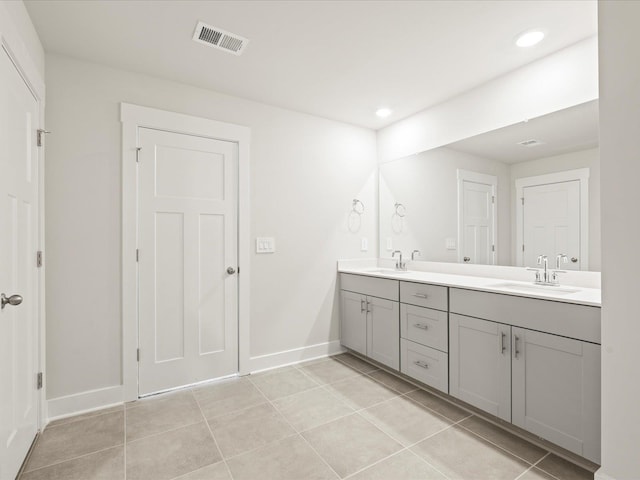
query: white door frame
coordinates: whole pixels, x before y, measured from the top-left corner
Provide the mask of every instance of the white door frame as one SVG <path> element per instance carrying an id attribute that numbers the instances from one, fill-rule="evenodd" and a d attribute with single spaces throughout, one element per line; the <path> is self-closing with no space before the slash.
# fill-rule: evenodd
<path id="1" fill-rule="evenodd" d="M 499 246 L 498 245 L 497 229 L 498 223 L 497 211 L 498 199 L 497 189 L 498 185 L 498 177 L 491 175 L 460 169 L 457 169 L 458 189 L 458 243 L 457 247 L 458 253 L 458 262 L 463 264 L 464 253 L 462 248 L 463 240 L 464 217 L 463 206 L 464 182 L 467 181 L 489 185 L 492 187 L 492 195 L 493 199 L 492 206 L 493 223 L 492 230 L 492 243 L 495 247 L 492 253 L 492 265 L 496 264 L 497 255 Z"/>
<path id="2" fill-rule="evenodd" d="M 578 169 L 570 170 L 535 176 L 519 178 L 515 180 L 516 200 L 516 266 L 524 266 L 524 255 L 522 250 L 523 240 L 523 219 L 524 207 L 522 201 L 524 197 L 523 190 L 526 187 L 572 181 L 580 181 L 580 260 L 581 270 L 588 270 L 589 264 L 589 191 L 589 184 L 590 168 L 582 168 Z"/>
<path id="3" fill-rule="evenodd" d="M 7 54 L 15 66 L 17 70 L 36 99 L 38 105 L 39 117 L 36 121 L 36 129 L 44 129 L 45 121 L 45 82 L 23 44 L 17 31 L 11 29 L 11 25 L 6 25 L 6 30 L 1 29 L 5 26 L 0 24 L 0 42 L 2 50 Z M 46 396 L 46 333 L 45 328 L 46 324 L 45 317 L 45 261 L 41 268 L 37 268 L 37 304 L 36 309 L 38 313 L 36 337 L 38 357 L 37 361 L 38 371 L 43 373 L 43 385 L 37 397 L 38 405 L 38 430 L 40 431 L 46 426 L 48 419 Z M 45 242 L 44 197 L 44 148 L 38 148 L 38 229 L 36 251 L 44 251 Z"/>
<path id="4" fill-rule="evenodd" d="M 248 127 L 146 107 L 121 102 L 122 142 L 122 309 L 123 333 L 123 392 L 124 402 L 138 399 L 138 368 L 137 359 L 138 337 L 138 265 L 136 261 L 137 235 L 137 163 L 138 129 L 143 127 L 234 142 L 238 144 L 238 301 L 238 363 L 240 376 L 249 373 L 249 335 L 250 323 L 249 308 L 250 280 L 249 159 L 250 131 Z"/>

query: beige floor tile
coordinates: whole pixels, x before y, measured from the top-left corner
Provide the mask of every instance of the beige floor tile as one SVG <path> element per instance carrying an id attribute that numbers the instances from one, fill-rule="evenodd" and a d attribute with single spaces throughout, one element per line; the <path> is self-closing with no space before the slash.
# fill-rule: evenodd
<path id="1" fill-rule="evenodd" d="M 444 416 L 455 422 L 459 421 L 464 418 L 468 417 L 470 414 L 458 407 L 428 392 L 419 389 L 407 394 L 408 397 Z"/>
<path id="2" fill-rule="evenodd" d="M 361 375 L 361 373 L 349 366 L 339 361 L 329 358 L 330 359 L 316 363 L 306 364 L 300 368 L 303 371 L 318 383 L 325 384 L 333 383 L 357 375 Z"/>
<path id="3" fill-rule="evenodd" d="M 379 368 L 361 359 L 356 356 L 349 353 L 345 353 L 343 354 L 337 355 L 330 357 L 333 359 L 338 360 L 355 369 L 362 373 L 369 373 L 380 370 Z"/>
<path id="4" fill-rule="evenodd" d="M 145 403 L 138 407 L 127 409 L 126 416 L 126 436 L 128 442 L 180 427 L 204 421 L 203 416 L 192 392 L 188 390 L 169 394 L 161 400 Z"/>
<path id="5" fill-rule="evenodd" d="M 64 418 L 52 421 L 47 425 L 50 427 L 57 426 L 93 417 L 110 413 L 121 412 L 124 408 L 123 404 L 117 406 L 111 407 L 79 415 Z"/>
<path id="6" fill-rule="evenodd" d="M 268 372 L 250 379 L 255 386 L 269 399 L 273 400 L 307 390 L 318 386 L 318 383 L 313 380 L 299 369 L 292 368 L 279 370 Z"/>
<path id="7" fill-rule="evenodd" d="M 594 474 L 576 465 L 553 454 L 551 454 L 535 466 L 544 471 L 561 480 L 593 480 Z"/>
<path id="8" fill-rule="evenodd" d="M 360 412 L 363 416 L 405 446 L 409 446 L 450 426 L 452 422 L 441 416 L 404 397 L 398 397 L 374 406 Z"/>
<path id="9" fill-rule="evenodd" d="M 359 415 L 353 414 L 302 433 L 319 455 L 342 477 L 353 473 L 402 449 L 401 445 Z"/>
<path id="10" fill-rule="evenodd" d="M 176 478 L 175 480 L 232 480 L 232 478 L 228 468 L 224 461 L 220 461 L 220 462 L 207 466 L 182 476 Z"/>
<path id="11" fill-rule="evenodd" d="M 373 405 L 390 399 L 398 396 L 398 392 L 366 376 L 357 376 L 334 383 L 324 387 L 350 406 L 356 409 L 366 408 Z"/>
<path id="12" fill-rule="evenodd" d="M 532 444 L 478 417 L 474 416 L 462 421 L 460 425 L 479 435 L 489 441 L 499 446 L 530 463 L 534 463 L 541 459 L 547 452 L 543 449 Z"/>
<path id="13" fill-rule="evenodd" d="M 167 480 L 188 473 L 219 461 L 221 457 L 209 430 L 204 422 L 126 443 L 126 480 Z"/>
<path id="14" fill-rule="evenodd" d="M 222 454 L 227 458 L 243 453 L 247 451 L 297 433 L 270 404 L 264 404 L 212 419 L 210 419 L 209 423 Z"/>
<path id="15" fill-rule="evenodd" d="M 26 473 L 21 476 L 19 480 L 113 480 L 124 479 L 124 446 L 119 446 L 91 454 Z"/>
<path id="16" fill-rule="evenodd" d="M 233 476 L 234 480 L 312 480 L 337 479 L 336 475 L 313 450 L 301 436 L 295 435 L 278 441 L 229 460 L 228 464 Z"/>
<path id="17" fill-rule="evenodd" d="M 276 400 L 273 403 L 278 410 L 293 427 L 299 431 L 307 430 L 349 414 L 353 412 L 353 408 L 347 405 L 331 393 L 323 388 L 317 388 Z"/>
<path id="18" fill-rule="evenodd" d="M 453 426 L 421 442 L 411 449 L 451 480 L 459 479 L 464 480 L 474 479 L 513 480 L 528 469 L 530 465 L 505 451 L 462 428 Z"/>
<path id="19" fill-rule="evenodd" d="M 411 384 L 400 378 L 383 370 L 378 370 L 378 371 L 370 373 L 369 374 L 370 377 L 383 384 L 402 394 L 405 394 L 414 390 L 418 390 L 416 386 Z"/>
<path id="20" fill-rule="evenodd" d="M 349 478 L 349 480 L 446 480 L 446 477 L 430 466 L 409 450 L 405 450 L 386 459 L 368 468 Z"/>
<path id="21" fill-rule="evenodd" d="M 542 471 L 534 467 L 533 467 L 521 476 L 516 479 L 519 480 L 558 480 L 553 477 Z"/>
<path id="22" fill-rule="evenodd" d="M 34 450 L 30 456 L 26 471 L 32 470 L 78 457 L 124 443 L 124 412 L 116 412 L 92 417 L 66 424 L 46 428 L 38 440 Z"/>
<path id="23" fill-rule="evenodd" d="M 192 389 L 205 417 L 208 419 L 227 414 L 266 402 L 267 400 L 251 382 L 246 378 L 236 378 L 196 388 Z"/>

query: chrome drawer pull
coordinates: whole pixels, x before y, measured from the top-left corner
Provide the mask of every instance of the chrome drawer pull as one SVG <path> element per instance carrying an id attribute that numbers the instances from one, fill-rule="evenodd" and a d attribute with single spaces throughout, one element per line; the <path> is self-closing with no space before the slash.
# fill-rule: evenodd
<path id="1" fill-rule="evenodd" d="M 517 359 L 520 352 L 518 348 L 518 343 L 520 339 L 517 335 L 514 335 L 514 358 L 516 358 Z"/>
<path id="2" fill-rule="evenodd" d="M 506 349 L 505 343 L 506 335 L 504 332 L 501 332 L 500 344 L 501 350 L 501 354 L 505 354 L 504 353 Z"/>
<path id="3" fill-rule="evenodd" d="M 429 367 L 427 363 L 422 361 L 414 361 L 416 362 L 412 362 L 417 366 L 418 366 L 422 368 L 428 369 Z"/>
<path id="4" fill-rule="evenodd" d="M 428 296 L 427 294 L 418 293 L 414 293 L 413 296 L 416 297 L 425 299 L 429 297 Z"/>
<path id="5" fill-rule="evenodd" d="M 414 324 L 414 327 L 425 330 L 428 330 L 428 325 L 424 324 L 421 324 L 417 323 L 419 324 Z"/>
<path id="6" fill-rule="evenodd" d="M 361 313 L 364 313 L 365 312 L 365 308 L 364 306 L 365 300 L 363 299 L 361 299 Z"/>

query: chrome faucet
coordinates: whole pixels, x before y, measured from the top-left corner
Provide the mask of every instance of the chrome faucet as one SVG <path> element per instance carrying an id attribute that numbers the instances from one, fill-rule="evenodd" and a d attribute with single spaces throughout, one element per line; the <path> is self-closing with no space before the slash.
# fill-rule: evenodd
<path id="1" fill-rule="evenodd" d="M 400 255 L 396 261 L 395 269 L 400 271 L 404 271 L 407 269 L 406 265 L 407 264 L 403 262 L 402 256 L 402 252 L 399 250 L 395 250 L 392 254 L 392 258 L 395 258 L 396 253 Z"/>
<path id="2" fill-rule="evenodd" d="M 543 265 L 544 272 L 543 270 L 543 272 L 542 283 L 547 284 L 549 279 L 548 266 L 548 257 L 545 255 L 539 255 L 537 258 L 537 264 L 539 265 Z"/>
<path id="3" fill-rule="evenodd" d="M 415 256 L 421 256 L 421 252 L 420 251 L 416 249 L 417 250 L 413 250 L 411 254 L 411 260 L 413 261 L 415 260 Z"/>
<path id="4" fill-rule="evenodd" d="M 551 271 L 548 268 L 548 257 L 545 255 L 539 255 L 537 258 L 537 264 L 542 266 L 542 269 L 534 268 L 527 268 L 527 270 L 536 272 L 536 274 L 534 283 L 542 285 L 557 286 L 559 285 L 558 273 L 566 273 L 565 271 L 559 269 L 561 263 L 567 263 L 569 258 L 564 254 L 558 254 L 556 257 L 556 269 Z"/>

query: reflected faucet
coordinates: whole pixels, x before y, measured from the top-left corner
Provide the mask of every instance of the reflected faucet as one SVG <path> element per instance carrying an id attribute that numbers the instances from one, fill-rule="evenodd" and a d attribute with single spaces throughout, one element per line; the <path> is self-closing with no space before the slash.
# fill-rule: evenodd
<path id="1" fill-rule="evenodd" d="M 402 252 L 399 250 L 395 250 L 392 254 L 392 258 L 394 258 L 397 252 L 397 254 L 399 254 L 398 260 L 396 260 L 396 264 L 395 266 L 396 270 L 402 271 L 406 271 L 407 269 L 406 265 L 403 261 L 402 256 Z"/>
<path id="2" fill-rule="evenodd" d="M 548 257 L 545 255 L 539 255 L 537 258 L 537 264 L 542 266 L 543 270 L 536 268 L 527 268 L 527 270 L 536 272 L 536 274 L 534 283 L 542 285 L 555 286 L 559 285 L 558 273 L 566 273 L 565 271 L 559 269 L 561 263 L 567 263 L 569 258 L 564 254 L 558 254 L 556 257 L 556 269 L 549 272 L 548 267 Z"/>
<path id="3" fill-rule="evenodd" d="M 420 251 L 416 249 L 417 250 L 413 250 L 411 254 L 411 260 L 413 261 L 415 260 L 415 256 L 421 256 L 421 252 Z"/>

